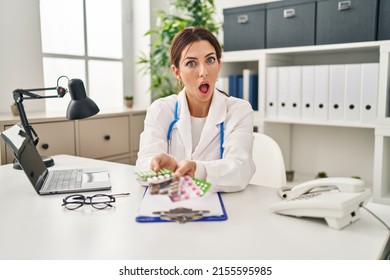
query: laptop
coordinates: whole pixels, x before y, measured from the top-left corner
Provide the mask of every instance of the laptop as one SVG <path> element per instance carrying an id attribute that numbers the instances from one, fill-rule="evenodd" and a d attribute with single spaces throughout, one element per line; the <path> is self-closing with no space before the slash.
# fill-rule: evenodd
<path id="1" fill-rule="evenodd" d="M 31 138 L 26 133 L 20 124 L 15 124 L 14 126 L 0 133 L 7 145 L 11 150 L 28 178 L 38 194 L 43 195 L 51 194 L 70 193 L 89 191 L 94 191 L 107 190 L 111 189 L 110 175 L 107 169 L 103 167 L 83 169 L 82 168 L 55 170 L 48 170 L 37 150 Z"/>

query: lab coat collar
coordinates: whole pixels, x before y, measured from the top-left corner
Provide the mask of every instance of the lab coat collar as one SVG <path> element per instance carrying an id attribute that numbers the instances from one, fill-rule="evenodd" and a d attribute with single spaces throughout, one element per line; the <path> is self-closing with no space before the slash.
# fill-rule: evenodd
<path id="1" fill-rule="evenodd" d="M 226 118 L 227 107 L 226 98 L 224 95 L 215 89 L 214 92 L 211 104 L 206 123 L 205 123 L 200 141 L 193 154 L 192 153 L 192 141 L 190 112 L 189 111 L 185 91 L 185 89 L 178 94 L 179 106 L 179 120 L 177 124 L 178 129 L 181 137 L 185 146 L 185 154 L 187 159 L 195 158 L 199 158 L 199 154 L 203 152 L 210 143 L 212 141 L 217 137 L 219 137 L 220 129 L 220 125 Z"/>

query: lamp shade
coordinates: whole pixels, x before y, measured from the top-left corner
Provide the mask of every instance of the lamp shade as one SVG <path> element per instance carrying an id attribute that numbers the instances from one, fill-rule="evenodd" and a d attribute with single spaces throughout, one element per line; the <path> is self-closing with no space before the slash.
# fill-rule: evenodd
<path id="1" fill-rule="evenodd" d="M 78 79 L 73 79 L 69 81 L 69 91 L 71 96 L 71 100 L 68 106 L 67 111 L 67 119 L 73 120 L 76 119 L 81 119 L 89 117 L 94 115 L 99 112 L 99 108 L 86 94 L 85 88 L 82 80 Z"/>

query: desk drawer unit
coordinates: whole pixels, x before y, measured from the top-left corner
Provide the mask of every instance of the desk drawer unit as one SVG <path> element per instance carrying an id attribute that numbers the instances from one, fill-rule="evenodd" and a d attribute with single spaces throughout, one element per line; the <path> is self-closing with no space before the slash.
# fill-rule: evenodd
<path id="1" fill-rule="evenodd" d="M 123 154 L 130 152 L 129 129 L 129 116 L 121 116 L 119 117 L 110 117 L 106 118 L 82 120 L 79 123 L 80 147 L 79 156 L 93 158 L 101 158 Z"/>
<path id="2" fill-rule="evenodd" d="M 316 5 L 314 1 L 306 1 L 302 0 L 300 1 L 286 1 L 271 3 L 267 5 L 266 18 L 266 47 L 269 48 L 290 47 L 294 46 L 315 45 L 315 11 Z"/>
<path id="3" fill-rule="evenodd" d="M 346 1 L 330 0 L 318 1 L 317 12 L 317 35 L 316 40 L 317 44 L 330 44 L 354 42 L 369 41 L 376 40 L 377 12 L 378 0 L 350 0 Z"/>
<path id="4" fill-rule="evenodd" d="M 52 122 L 50 123 L 32 123 L 31 125 L 36 132 L 39 138 L 39 142 L 37 146 L 37 150 L 40 155 L 50 156 L 52 155 L 63 154 L 74 155 L 76 154 L 75 143 L 75 128 L 73 122 Z M 10 163 L 13 161 L 14 157 L 8 148 L 5 162 Z M 5 126 L 6 129 L 11 126 Z"/>
<path id="5" fill-rule="evenodd" d="M 261 49 L 265 48 L 265 5 L 253 5 L 244 7 L 224 9 L 223 11 L 224 15 L 224 22 L 223 26 L 224 32 L 224 51 L 246 50 L 253 49 Z"/>

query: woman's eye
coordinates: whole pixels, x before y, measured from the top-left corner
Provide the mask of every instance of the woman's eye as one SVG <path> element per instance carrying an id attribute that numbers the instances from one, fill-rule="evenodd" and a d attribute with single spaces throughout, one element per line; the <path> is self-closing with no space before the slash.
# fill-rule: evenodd
<path id="1" fill-rule="evenodd" d="M 186 65 L 189 67 L 194 67 L 195 66 L 195 62 L 193 61 L 188 61 Z"/>
<path id="2" fill-rule="evenodd" d="M 213 57 L 208 57 L 207 60 L 208 63 L 211 64 L 215 62 L 217 60 Z"/>

